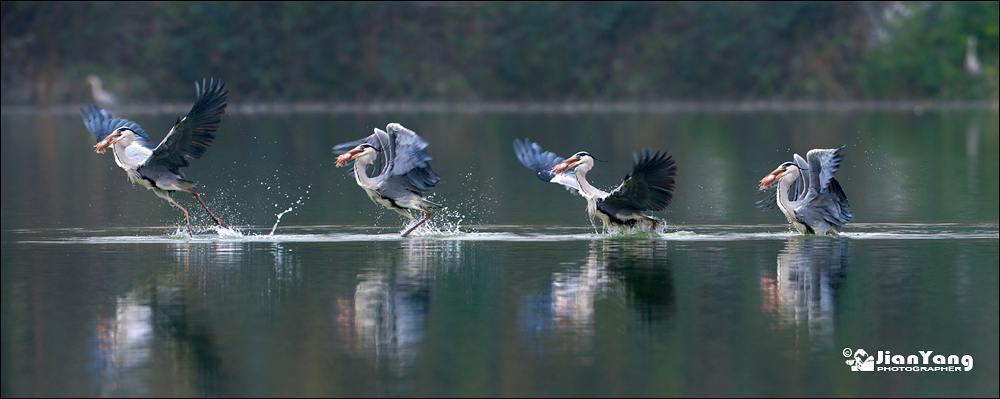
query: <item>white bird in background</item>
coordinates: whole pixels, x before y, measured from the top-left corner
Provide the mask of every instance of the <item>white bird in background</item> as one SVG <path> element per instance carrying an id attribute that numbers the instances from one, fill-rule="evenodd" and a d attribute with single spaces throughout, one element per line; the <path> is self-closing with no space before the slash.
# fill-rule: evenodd
<path id="1" fill-rule="evenodd" d="M 967 48 L 965 62 L 965 69 L 972 77 L 979 77 L 982 73 L 982 69 L 981 64 L 976 54 L 977 39 L 973 34 L 967 37 Z"/>
<path id="2" fill-rule="evenodd" d="M 102 86 L 102 81 L 97 75 L 89 75 L 87 79 L 91 86 L 92 97 L 95 103 L 101 108 L 110 110 L 114 115 L 118 110 L 118 101 L 116 97 L 109 92 L 104 90 Z"/>

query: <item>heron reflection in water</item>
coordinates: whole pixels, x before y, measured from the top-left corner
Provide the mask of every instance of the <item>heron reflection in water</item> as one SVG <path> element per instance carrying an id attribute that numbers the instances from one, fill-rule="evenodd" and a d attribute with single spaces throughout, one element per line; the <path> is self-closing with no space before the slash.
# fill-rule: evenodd
<path id="1" fill-rule="evenodd" d="M 612 298 L 626 306 L 641 326 L 667 321 L 676 314 L 676 297 L 671 261 L 665 257 L 667 244 L 661 241 L 631 242 L 602 241 L 591 242 L 585 264 L 553 272 L 549 285 L 538 292 L 525 297 L 519 307 L 520 335 L 529 350 L 542 351 L 549 350 L 548 339 L 557 338 L 564 349 L 579 352 L 588 352 L 594 347 L 596 306 L 599 300 Z"/>
<path id="2" fill-rule="evenodd" d="M 375 263 L 357 277 L 360 281 L 356 284 L 352 297 L 337 297 L 335 314 L 338 335 L 350 353 L 360 357 L 371 357 L 376 363 L 387 362 L 390 370 L 397 375 L 404 375 L 417 364 L 422 356 L 422 344 L 425 333 L 425 317 L 430 305 L 432 286 L 439 267 L 446 268 L 460 261 L 460 242 L 409 240 L 403 242 L 399 252 L 374 258 Z"/>
<path id="3" fill-rule="evenodd" d="M 778 326 L 789 327 L 805 327 L 809 337 L 822 344 L 833 345 L 834 329 L 838 292 L 849 265 L 851 241 L 847 239 L 807 239 L 803 237 L 793 237 L 788 239 L 783 250 L 778 254 L 775 269 L 763 271 L 760 280 L 763 308 L 765 313 L 775 318 Z"/>
<path id="4" fill-rule="evenodd" d="M 102 311 L 97 314 L 95 328 L 94 353 L 101 384 L 102 396 L 118 396 L 123 393 L 132 392 L 142 392 L 149 389 L 144 379 L 140 377 L 144 369 L 154 357 L 153 349 L 154 339 L 154 312 L 147 299 L 142 296 L 139 291 L 134 290 L 126 295 L 115 299 L 114 308 L 110 315 Z"/>
<path id="5" fill-rule="evenodd" d="M 850 207 L 847 197 L 834 175 L 839 168 L 842 158 L 841 151 L 844 146 L 834 149 L 815 149 L 808 151 L 806 160 L 795 153 L 793 162 L 785 162 L 761 180 L 758 187 L 761 192 L 777 184 L 777 189 L 767 198 L 758 202 L 758 206 L 766 211 L 778 207 L 796 230 L 804 234 L 829 235 L 839 235 L 844 225 L 854 218 L 854 214 Z M 792 199 L 788 198 L 793 184 L 795 188 L 791 193 Z"/>

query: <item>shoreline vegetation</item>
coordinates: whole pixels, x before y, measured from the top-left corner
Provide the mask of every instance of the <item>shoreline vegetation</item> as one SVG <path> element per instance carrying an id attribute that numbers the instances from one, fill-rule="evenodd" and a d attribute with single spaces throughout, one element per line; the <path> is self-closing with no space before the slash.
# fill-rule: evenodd
<path id="1" fill-rule="evenodd" d="M 812 109 L 819 107 L 869 107 L 867 100 L 906 107 L 910 99 L 998 101 L 1000 91 L 1000 1 L 854 2 L 380 2 L 40 2 L 6 1 L 2 3 L 0 101 L 4 106 L 90 103 L 94 86 L 117 98 L 120 104 L 158 104 L 191 97 L 192 82 L 212 77 L 224 80 L 236 103 L 257 104 L 254 109 L 297 112 L 372 112 L 380 109 L 473 112 L 682 112 L 693 109 L 749 110 Z"/>
<path id="2" fill-rule="evenodd" d="M 802 100 L 798 101 L 777 100 L 772 101 L 695 101 L 627 102 L 481 102 L 477 103 L 461 102 L 303 102 L 283 103 L 273 102 L 239 103 L 229 104 L 227 114 L 312 114 L 449 113 L 571 114 L 580 113 L 750 113 L 773 112 L 845 112 L 868 111 L 911 112 L 918 114 L 929 111 L 949 111 L 990 110 L 1000 113 L 1000 100 L 891 100 L 887 101 L 871 100 L 833 101 Z M 65 104 L 61 105 L 0 105 L 0 115 L 58 115 L 77 114 L 81 108 L 90 104 Z M 161 104 L 137 104 L 121 106 L 116 114 L 121 116 L 144 115 L 183 114 L 190 109 L 190 105 L 183 103 L 165 103 Z"/>

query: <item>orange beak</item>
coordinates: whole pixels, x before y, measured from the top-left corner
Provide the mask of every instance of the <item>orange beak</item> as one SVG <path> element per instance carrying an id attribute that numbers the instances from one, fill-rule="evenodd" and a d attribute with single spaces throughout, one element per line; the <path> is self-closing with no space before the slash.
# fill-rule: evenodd
<path id="1" fill-rule="evenodd" d="M 339 167 L 343 166 L 349 162 L 353 160 L 359 156 L 363 150 L 355 148 L 337 157 L 336 162 L 336 166 Z"/>
<path id="2" fill-rule="evenodd" d="M 574 158 L 569 158 L 558 164 L 553 167 L 552 171 L 556 173 L 561 173 L 571 168 L 576 166 L 581 160 Z"/>
<path id="3" fill-rule="evenodd" d="M 121 134 L 117 133 L 113 133 L 95 145 L 95 152 L 100 154 L 104 152 L 107 148 L 114 144 L 115 142 L 121 138 Z"/>
<path id="4" fill-rule="evenodd" d="M 785 168 L 778 168 L 770 173 L 766 176 L 760 181 L 758 189 L 761 190 L 767 189 L 781 178 L 786 170 Z"/>

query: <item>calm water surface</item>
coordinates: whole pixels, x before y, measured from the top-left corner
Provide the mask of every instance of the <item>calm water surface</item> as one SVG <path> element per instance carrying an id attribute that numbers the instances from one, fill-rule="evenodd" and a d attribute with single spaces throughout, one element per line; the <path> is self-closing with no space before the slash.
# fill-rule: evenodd
<path id="1" fill-rule="evenodd" d="M 191 197 L 177 198 L 193 212 L 197 238 L 182 233 L 183 215 L 148 191 L 130 185 L 109 154 L 98 155 L 78 116 L 2 116 L 2 396 L 873 396 L 998 396 L 1000 321 L 998 222 L 998 113 L 950 112 L 602 114 L 229 115 L 208 154 L 185 170 L 214 210 L 236 230 L 218 233 Z M 612 188 L 630 169 L 632 152 L 644 146 L 673 153 L 679 167 L 674 203 L 659 215 L 671 224 L 664 234 L 609 236 L 592 227 L 583 200 L 536 178 L 514 158 L 510 142 L 526 136 L 563 156 L 585 149 L 602 160 L 587 177 L 599 187 Z M 441 182 L 432 198 L 448 206 L 431 228 L 401 240 L 402 218 L 376 207 L 334 161 L 331 146 L 363 136 L 390 122 L 400 122 L 427 138 Z M 838 177 L 857 216 L 841 237 L 802 237 L 790 231 L 781 214 L 756 210 L 756 181 L 796 153 L 848 144 Z M 853 372 L 843 349 L 868 353 L 970 355 L 973 367 L 952 372 Z M 133 116 L 156 141 L 163 137 L 176 116 Z"/>

